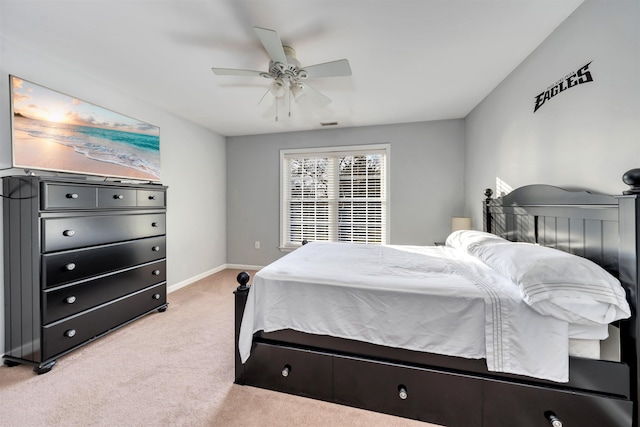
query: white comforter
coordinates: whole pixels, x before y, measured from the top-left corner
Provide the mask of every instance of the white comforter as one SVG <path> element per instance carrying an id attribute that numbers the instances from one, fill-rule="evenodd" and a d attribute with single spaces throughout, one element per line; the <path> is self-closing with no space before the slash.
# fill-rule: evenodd
<path id="1" fill-rule="evenodd" d="M 530 376 L 560 382 L 568 381 L 568 322 L 538 314 L 525 304 L 516 285 L 471 256 L 448 247 L 377 246 L 322 242 L 314 242 L 305 245 L 259 271 L 255 276 L 249 294 L 240 331 L 239 350 L 243 364 L 250 356 L 253 333 L 261 330 L 268 332 L 285 329 L 357 340 L 388 346 L 475 359 L 486 358 L 488 370 Z"/>

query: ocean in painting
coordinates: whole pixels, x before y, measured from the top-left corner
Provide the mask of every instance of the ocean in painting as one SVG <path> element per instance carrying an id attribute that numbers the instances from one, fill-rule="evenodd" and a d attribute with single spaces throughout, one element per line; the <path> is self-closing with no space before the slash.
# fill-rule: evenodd
<path id="1" fill-rule="evenodd" d="M 63 123 L 51 122 L 27 118 L 16 114 L 13 119 L 14 133 L 14 138 L 19 139 L 23 137 L 49 140 L 72 148 L 78 153 L 90 159 L 102 162 L 115 164 L 141 171 L 160 178 L 160 144 L 159 135 L 154 135 L 135 133 L 103 128 Z M 20 159 L 16 159 L 16 163 L 20 163 Z"/>

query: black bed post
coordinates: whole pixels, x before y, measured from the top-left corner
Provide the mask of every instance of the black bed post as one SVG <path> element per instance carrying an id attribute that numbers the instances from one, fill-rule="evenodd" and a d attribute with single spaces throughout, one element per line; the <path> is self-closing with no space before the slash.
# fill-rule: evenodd
<path id="1" fill-rule="evenodd" d="M 623 192 L 624 195 L 619 197 L 620 251 L 619 252 L 620 279 L 629 294 L 629 301 L 631 306 L 633 322 L 627 321 L 621 322 L 621 328 L 628 328 L 628 331 L 621 333 L 624 338 L 622 344 L 623 360 L 629 361 L 631 368 L 632 399 L 635 403 L 634 414 L 634 426 L 640 426 L 640 410 L 638 406 L 638 399 L 640 395 L 639 385 L 640 351 L 639 333 L 640 329 L 640 319 L 638 312 L 640 301 L 638 293 L 640 288 L 640 169 L 632 169 L 623 175 L 623 182 L 630 186 L 629 190 Z"/>
<path id="2" fill-rule="evenodd" d="M 249 286 L 247 285 L 250 279 L 250 275 L 244 271 L 238 274 L 237 279 L 239 285 L 234 292 L 235 296 L 235 374 L 235 378 L 234 382 L 237 384 L 244 384 L 244 366 L 241 361 L 238 347 L 240 328 L 249 291 Z"/>
<path id="3" fill-rule="evenodd" d="M 492 199 L 493 189 L 488 188 L 483 192 L 486 198 L 483 202 L 484 210 L 483 215 L 483 219 L 484 231 L 491 233 L 492 231 L 492 215 L 490 209 L 490 203 Z"/>

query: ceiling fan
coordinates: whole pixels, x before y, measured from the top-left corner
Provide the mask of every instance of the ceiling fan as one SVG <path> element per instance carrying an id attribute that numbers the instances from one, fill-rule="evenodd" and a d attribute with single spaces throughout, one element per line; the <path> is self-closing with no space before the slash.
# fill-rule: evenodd
<path id="1" fill-rule="evenodd" d="M 276 121 L 278 120 L 277 109 L 277 100 L 286 96 L 289 102 L 289 117 L 291 114 L 290 104 L 292 95 L 298 101 L 303 95 L 320 107 L 330 104 L 331 100 L 305 82 L 308 79 L 327 77 L 351 76 L 351 70 L 348 60 L 344 59 L 303 67 L 297 59 L 295 50 L 291 47 L 283 45 L 277 31 L 254 26 L 256 34 L 270 57 L 268 72 L 251 70 L 222 68 L 212 67 L 213 74 L 220 75 L 245 76 L 258 76 L 274 80 L 260 102 L 269 93 L 276 97 Z"/>

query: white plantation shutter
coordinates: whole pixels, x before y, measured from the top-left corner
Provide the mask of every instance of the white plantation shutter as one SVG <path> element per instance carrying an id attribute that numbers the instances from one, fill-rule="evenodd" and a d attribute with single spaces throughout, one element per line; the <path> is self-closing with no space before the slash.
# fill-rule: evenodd
<path id="1" fill-rule="evenodd" d="M 365 155 L 348 155 L 339 159 L 340 165 L 338 173 L 339 178 L 338 213 L 338 241 L 347 241 L 361 243 L 375 243 L 379 244 L 386 243 L 383 238 L 383 226 L 385 222 L 385 204 L 383 186 L 384 169 L 383 164 L 384 154 L 367 154 Z"/>
<path id="2" fill-rule="evenodd" d="M 282 183 L 282 248 L 289 248 L 299 246 L 303 240 L 314 240 L 337 241 L 371 244 L 386 244 L 387 181 L 386 177 L 388 145 L 374 146 L 312 150 L 282 150 L 281 155 Z"/>
<path id="3" fill-rule="evenodd" d="M 285 179 L 285 189 L 287 196 L 287 206 L 288 242 L 301 242 L 305 239 L 312 240 L 330 240 L 330 225 L 329 227 L 332 194 L 333 192 L 332 163 L 329 159 L 322 157 L 293 157 L 286 160 L 287 177 Z"/>

